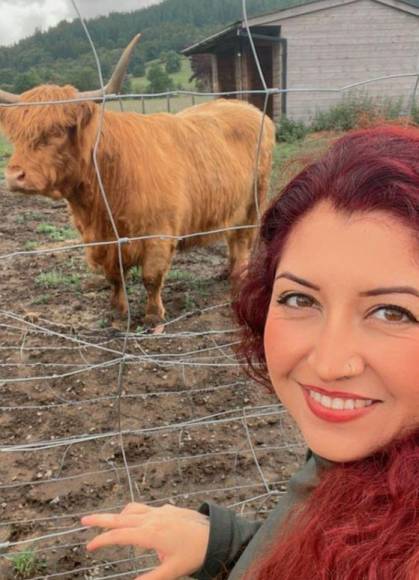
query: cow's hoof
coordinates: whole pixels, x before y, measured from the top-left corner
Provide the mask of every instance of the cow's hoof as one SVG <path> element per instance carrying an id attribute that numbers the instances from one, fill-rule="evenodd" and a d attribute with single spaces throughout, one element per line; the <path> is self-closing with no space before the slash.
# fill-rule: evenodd
<path id="1" fill-rule="evenodd" d="M 126 318 L 125 319 L 120 317 L 116 317 L 112 320 L 111 325 L 111 327 L 114 331 L 119 332 L 127 332 L 129 331 L 128 326 L 128 322 Z"/>
<path id="2" fill-rule="evenodd" d="M 160 335 L 165 333 L 165 324 L 161 323 L 153 328 L 154 329 L 150 329 L 150 333 L 156 335 Z"/>
<path id="3" fill-rule="evenodd" d="M 165 324 L 161 317 L 157 315 L 147 315 L 144 320 L 144 324 L 146 332 L 150 334 L 163 334 L 164 332 Z"/>

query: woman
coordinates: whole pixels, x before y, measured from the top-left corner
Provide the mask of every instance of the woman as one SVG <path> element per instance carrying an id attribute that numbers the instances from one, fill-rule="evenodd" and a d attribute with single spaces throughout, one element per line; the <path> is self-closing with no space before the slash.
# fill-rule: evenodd
<path id="1" fill-rule="evenodd" d="M 419 580 L 419 129 L 383 127 L 355 132 L 337 141 L 326 155 L 303 170 L 274 201 L 264 216 L 260 236 L 235 306 L 243 337 L 241 351 L 246 356 L 252 376 L 271 387 L 296 421 L 311 451 L 303 468 L 291 479 L 288 492 L 265 523 L 247 522 L 228 510 L 206 503 L 197 511 L 172 507 L 151 508 L 142 504 L 130 504 L 118 515 L 106 514 L 83 517 L 82 524 L 110 528 L 88 544 L 89 551 L 109 544 L 132 544 L 157 551 L 162 565 L 140 577 L 149 580 L 171 580 L 189 574 L 199 579 L 216 578 L 263 580 Z"/>

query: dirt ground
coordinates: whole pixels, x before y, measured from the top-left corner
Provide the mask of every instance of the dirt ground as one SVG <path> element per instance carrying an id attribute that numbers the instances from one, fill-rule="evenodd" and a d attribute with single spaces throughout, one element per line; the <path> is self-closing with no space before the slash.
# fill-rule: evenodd
<path id="1" fill-rule="evenodd" d="M 263 518 L 285 488 L 286 481 L 302 461 L 304 449 L 294 427 L 274 397 L 247 379 L 234 357 L 230 346 L 237 338 L 229 309 L 229 284 L 219 276 L 227 260 L 223 244 L 177 256 L 163 294 L 170 323 L 164 335 L 145 335 L 141 323 L 144 310 L 144 290 L 135 272 L 127 282 L 132 318 L 129 334 L 114 326 L 110 314 L 110 290 L 104 278 L 87 270 L 82 249 L 67 249 L 80 241 L 71 230 L 64 202 L 13 194 L 0 190 L 0 578 L 54 578 L 67 579 L 134 578 L 135 572 L 152 565 L 151 557 L 133 553 L 128 549 L 110 549 L 88 556 L 83 546 L 93 532 L 80 529 L 79 516 L 94 511 L 115 511 L 132 499 L 159 505 L 166 502 L 196 508 L 204 499 L 231 506 L 250 518 Z"/>

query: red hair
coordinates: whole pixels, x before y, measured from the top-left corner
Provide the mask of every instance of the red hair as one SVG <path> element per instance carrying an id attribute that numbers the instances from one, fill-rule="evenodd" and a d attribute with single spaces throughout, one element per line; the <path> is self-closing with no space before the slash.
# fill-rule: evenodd
<path id="1" fill-rule="evenodd" d="M 295 506 L 283 525 L 281 535 L 275 539 L 271 551 L 264 560 L 258 562 L 248 576 L 250 580 L 419 580 L 419 429 L 400 440 L 393 442 L 384 450 L 360 461 L 338 464 L 325 472 L 320 482 L 304 504 Z"/>
<path id="2" fill-rule="evenodd" d="M 270 553 L 251 572 L 249 579 L 265 580 L 418 580 L 419 571 L 419 424 L 414 432 L 393 441 L 384 449 L 360 461 L 337 464 L 323 474 L 319 485 L 304 504 L 296 506 L 283 526 L 280 536 L 274 540 Z M 238 352 L 248 360 L 248 373 L 271 389 L 263 345 L 263 335 L 276 269 L 287 238 L 294 225 L 319 202 L 327 200 L 338 211 L 347 214 L 379 211 L 388 213 L 411 231 L 413 239 L 419 240 L 419 129 L 389 126 L 352 132 L 335 142 L 328 152 L 297 175 L 273 201 L 263 217 L 260 234 L 234 306 L 243 338 Z"/>
<path id="3" fill-rule="evenodd" d="M 351 132 L 338 140 L 322 158 L 309 165 L 296 176 L 273 201 L 263 216 L 259 237 L 233 306 L 241 331 L 241 343 L 237 353 L 244 356 L 248 363 L 248 371 L 255 379 L 271 388 L 263 348 L 263 335 L 276 269 L 285 243 L 294 225 L 319 202 L 328 201 L 339 211 L 349 215 L 359 212 L 383 211 L 402 222 L 419 242 L 419 129 L 391 125 Z"/>

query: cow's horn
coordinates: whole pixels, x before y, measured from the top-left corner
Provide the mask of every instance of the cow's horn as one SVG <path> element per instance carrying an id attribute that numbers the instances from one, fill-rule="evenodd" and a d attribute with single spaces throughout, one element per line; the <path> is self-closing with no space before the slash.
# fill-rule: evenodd
<path id="1" fill-rule="evenodd" d="M 5 103 L 9 104 L 12 103 L 16 103 L 20 100 L 20 96 L 15 94 L 0 90 L 0 103 Z"/>
<path id="2" fill-rule="evenodd" d="M 79 95 L 85 97 L 94 98 L 98 98 L 108 94 L 116 94 L 120 92 L 125 74 L 128 67 L 129 61 L 133 51 L 140 38 L 141 34 L 136 34 L 124 51 L 118 62 L 110 79 L 103 89 L 97 89 L 99 90 L 79 92 Z"/>

